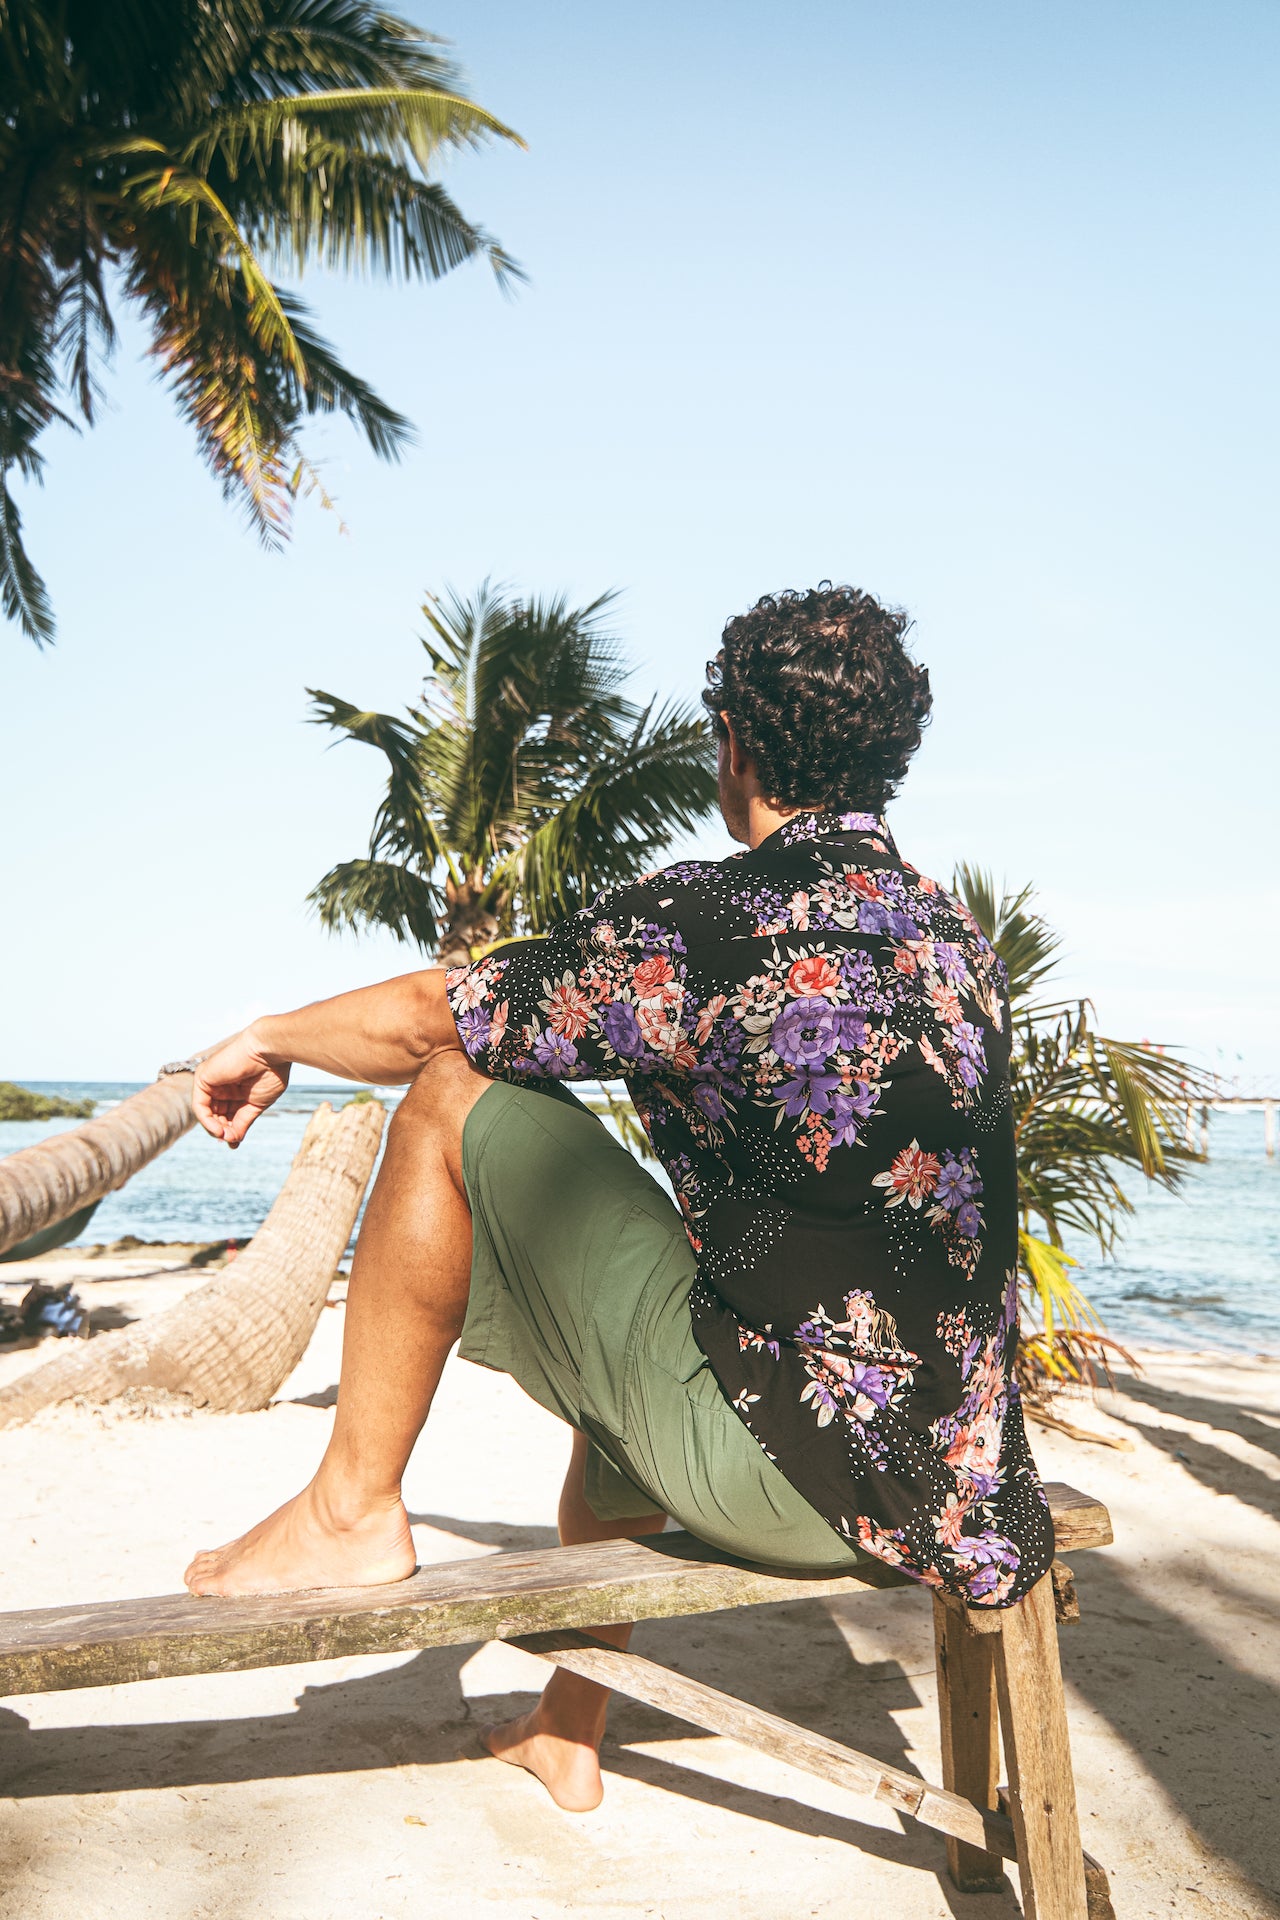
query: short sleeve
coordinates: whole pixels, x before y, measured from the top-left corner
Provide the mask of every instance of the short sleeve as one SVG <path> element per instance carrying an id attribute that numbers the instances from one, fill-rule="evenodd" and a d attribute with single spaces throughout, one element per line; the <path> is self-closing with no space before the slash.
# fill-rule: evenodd
<path id="1" fill-rule="evenodd" d="M 594 905 L 560 922 L 546 937 L 521 942 L 446 974 L 446 989 L 460 1039 L 474 1066 L 490 1078 L 576 1080 L 627 1077 L 692 1067 L 696 1055 L 681 1023 L 686 999 L 684 942 L 678 930 L 655 920 L 656 905 L 646 886 L 634 885 L 602 893 Z"/>

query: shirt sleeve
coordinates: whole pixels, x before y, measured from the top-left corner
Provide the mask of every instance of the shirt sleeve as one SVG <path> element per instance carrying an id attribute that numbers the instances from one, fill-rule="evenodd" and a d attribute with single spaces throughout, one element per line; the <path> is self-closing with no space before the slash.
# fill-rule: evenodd
<path id="1" fill-rule="evenodd" d="M 634 885 L 601 893 L 594 905 L 560 922 L 546 937 L 522 942 L 446 974 L 446 987 L 459 1037 L 473 1065 L 490 1078 L 577 1080 L 628 1077 L 690 1067 L 696 1055 L 681 1023 L 686 1001 L 684 942 L 677 930 L 655 921 L 656 905 L 646 886 Z"/>

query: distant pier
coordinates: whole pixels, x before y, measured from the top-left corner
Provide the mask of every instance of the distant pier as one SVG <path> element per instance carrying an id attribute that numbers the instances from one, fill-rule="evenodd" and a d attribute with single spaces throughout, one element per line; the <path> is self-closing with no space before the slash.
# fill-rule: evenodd
<path id="1" fill-rule="evenodd" d="M 1263 1088 L 1259 1083 L 1221 1083 L 1220 1091 L 1208 1099 L 1189 1103 L 1186 1107 L 1185 1142 L 1188 1149 L 1207 1155 L 1210 1111 L 1233 1111 L 1262 1110 L 1264 1117 L 1264 1143 L 1266 1156 L 1274 1159 L 1277 1148 L 1277 1110 L 1280 1106 L 1280 1092 Z"/>

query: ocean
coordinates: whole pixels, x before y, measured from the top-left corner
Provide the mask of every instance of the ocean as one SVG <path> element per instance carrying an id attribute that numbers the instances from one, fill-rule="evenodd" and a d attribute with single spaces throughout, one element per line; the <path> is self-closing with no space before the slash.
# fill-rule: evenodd
<path id="1" fill-rule="evenodd" d="M 1071 1247 L 1083 1263 L 1077 1276 L 1113 1336 L 1123 1343 L 1280 1354 L 1280 1158 L 1265 1157 L 1261 1112 L 1213 1114 L 1207 1163 L 1192 1169 L 1178 1194 L 1147 1188 L 1140 1178 L 1122 1180 L 1135 1205 L 1114 1255 L 1105 1258 L 1084 1242 Z M 345 1089 L 291 1086 L 283 1101 L 259 1121 L 240 1150 L 231 1154 L 196 1129 L 101 1204 L 83 1240 L 104 1243 L 129 1235 L 145 1240 L 201 1241 L 249 1238 L 263 1219 L 288 1171 L 311 1112 L 323 1100 L 343 1101 Z M 138 1089 L 135 1083 L 30 1083 L 34 1091 L 76 1099 L 95 1098 L 101 1111 Z M 9 1153 L 76 1124 L 75 1122 L 0 1123 L 0 1155 Z"/>

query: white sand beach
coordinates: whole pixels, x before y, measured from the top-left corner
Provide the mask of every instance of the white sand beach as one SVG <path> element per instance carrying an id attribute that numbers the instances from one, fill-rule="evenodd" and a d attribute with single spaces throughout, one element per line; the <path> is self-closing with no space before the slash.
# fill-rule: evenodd
<path id="1" fill-rule="evenodd" d="M 592 1816 L 561 1815 L 534 1781 L 482 1755 L 476 1729 L 529 1703 L 546 1670 L 520 1651 L 491 1645 L 6 1700 L 0 1710 L 3 1920 L 538 1920 L 575 1913 L 599 1920 L 773 1920 L 785 1916 L 992 1920 L 1017 1913 L 1014 1893 L 960 1896 L 945 1879 L 942 1839 L 883 1809 L 622 1699 L 615 1702 L 604 1752 L 607 1800 Z M 1033 1430 L 1042 1470 L 1104 1498 L 1114 1515 L 1116 1545 L 1076 1559 L 1082 1621 L 1061 1632 L 1086 1847 L 1107 1866 L 1122 1920 L 1280 1917 L 1276 1747 L 1280 1716 L 1280 1359 L 1145 1353 L 1142 1373 L 1098 1400 L 1071 1399 L 1066 1416 L 1127 1443 L 1120 1449 Z M 297 1370 L 266 1413 L 225 1417 L 147 1405 L 55 1409 L 0 1437 L 6 1523 L 0 1606 L 16 1608 L 175 1591 L 190 1548 L 226 1539 L 298 1487 L 319 1455 L 330 1423 L 344 1313 L 335 1297 Z M 640 1626 L 636 1649 L 893 1762 L 939 1778 L 930 1610 L 926 1594 L 893 1592 Z M 405 1486 L 423 1563 L 551 1542 L 566 1433 L 507 1380 L 453 1360 Z M 206 1274 L 134 1279 L 139 1257 L 96 1266 L 88 1302 L 133 1313 L 163 1304 Z M 49 1344 L 0 1356 L 0 1380 L 48 1356 Z M 57 1278 L 88 1273 L 64 1255 Z"/>

